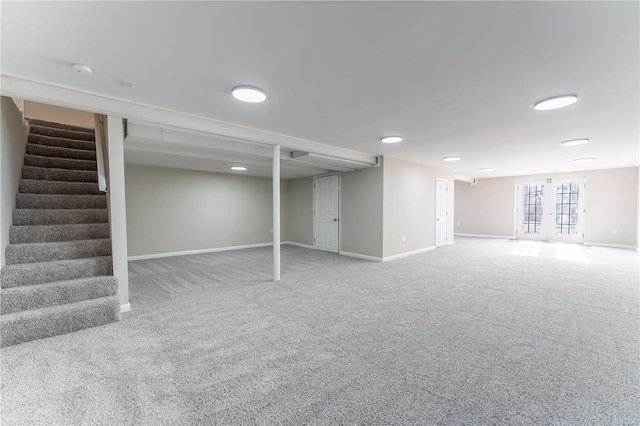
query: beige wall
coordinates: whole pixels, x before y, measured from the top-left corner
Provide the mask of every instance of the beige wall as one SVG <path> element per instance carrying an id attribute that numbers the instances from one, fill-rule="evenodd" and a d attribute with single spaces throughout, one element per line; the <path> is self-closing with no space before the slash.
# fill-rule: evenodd
<path id="1" fill-rule="evenodd" d="M 448 241 L 453 241 L 454 180 L 452 174 L 425 166 L 385 156 L 383 168 L 384 172 L 384 206 L 383 257 L 387 257 L 423 249 L 435 246 L 435 194 L 436 178 L 447 179 L 449 183 L 447 212 L 449 219 L 447 235 Z"/>
<path id="2" fill-rule="evenodd" d="M 477 185 L 470 185 L 463 182 L 456 182 L 456 207 L 455 222 L 462 224 L 456 228 L 456 233 L 503 236 L 513 236 L 515 228 L 515 189 L 518 181 L 539 179 L 586 176 L 587 187 L 586 194 L 585 243 L 624 245 L 633 246 L 637 244 L 638 210 L 638 167 L 616 169 L 598 170 L 583 172 L 497 178 L 491 179 L 479 179 Z M 614 228 L 618 232 L 613 234 Z"/>
<path id="3" fill-rule="evenodd" d="M 129 256 L 134 256 L 267 243 L 272 242 L 272 178 L 266 178 L 135 165 L 125 166 L 128 246 Z M 288 181 L 281 181 L 282 205 L 282 240 L 286 242 L 288 216 L 286 212 Z"/>
<path id="4" fill-rule="evenodd" d="M 341 251 L 379 258 L 383 257 L 383 167 L 376 167 L 341 174 Z"/>
<path id="5" fill-rule="evenodd" d="M 282 222 L 286 230 L 286 237 L 282 240 L 307 245 L 313 245 L 313 177 L 300 178 L 288 180 L 287 202 L 285 210 L 287 215 L 288 220 Z"/>
<path id="6" fill-rule="evenodd" d="M 514 178 L 498 178 L 494 179 L 478 179 L 476 186 L 465 182 L 455 181 L 455 212 L 453 216 L 453 222 L 455 233 L 505 237 L 510 238 L 514 237 L 515 193 L 516 184 Z"/>
<path id="7" fill-rule="evenodd" d="M 5 266 L 5 248 L 9 243 L 9 229 L 12 223 L 12 212 L 15 206 L 15 199 L 18 189 L 27 141 L 28 128 L 18 108 L 11 98 L 1 96 L 0 113 L 1 120 L 0 125 L 1 132 L 0 139 L 0 250 L 0 267 Z"/>
<path id="8" fill-rule="evenodd" d="M 89 112 L 81 111 L 50 105 L 29 101 L 24 101 L 24 115 L 28 118 L 35 118 L 48 121 L 73 125 L 84 127 L 94 128 L 94 114 Z"/>

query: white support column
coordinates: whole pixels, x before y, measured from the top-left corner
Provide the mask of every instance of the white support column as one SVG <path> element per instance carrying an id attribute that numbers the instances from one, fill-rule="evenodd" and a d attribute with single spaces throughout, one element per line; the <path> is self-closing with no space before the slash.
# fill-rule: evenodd
<path id="1" fill-rule="evenodd" d="M 280 145 L 276 144 L 273 147 L 273 174 L 272 172 L 273 180 L 273 243 L 274 265 L 274 281 L 280 281 L 280 209 Z"/>
<path id="2" fill-rule="evenodd" d="M 113 268 L 113 275 L 118 280 L 119 288 L 118 293 L 122 312 L 130 311 L 129 298 L 127 251 L 127 238 L 126 215 L 124 160 L 124 133 L 122 117 L 108 116 L 107 121 L 107 150 L 109 183 L 108 188 L 108 197 L 111 233 Z"/>

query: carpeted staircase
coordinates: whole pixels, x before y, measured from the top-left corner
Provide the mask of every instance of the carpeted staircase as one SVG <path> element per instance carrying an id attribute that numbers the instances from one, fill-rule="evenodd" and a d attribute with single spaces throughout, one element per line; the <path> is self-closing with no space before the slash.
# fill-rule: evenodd
<path id="1" fill-rule="evenodd" d="M 32 118 L 22 173 L 10 233 L 10 242 L 5 251 L 6 265 L 0 272 L 1 285 L 0 296 L 1 346 L 7 346 L 102 325 L 119 320 L 120 314 L 116 280 L 112 275 L 111 245 L 106 196 L 98 190 L 95 138 L 93 129 L 47 122 Z"/>

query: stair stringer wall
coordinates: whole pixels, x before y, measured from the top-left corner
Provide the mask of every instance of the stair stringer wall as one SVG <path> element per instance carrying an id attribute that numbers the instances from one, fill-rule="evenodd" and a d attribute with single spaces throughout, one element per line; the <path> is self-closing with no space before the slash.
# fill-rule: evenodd
<path id="1" fill-rule="evenodd" d="M 0 110 L 1 121 L 0 126 L 1 131 L 0 142 L 0 244 L 0 268 L 6 265 L 5 248 L 9 243 L 9 230 L 12 223 L 12 212 L 15 206 L 15 201 L 21 175 L 28 135 L 28 124 L 23 118 L 21 112 L 11 98 L 2 96 Z"/>

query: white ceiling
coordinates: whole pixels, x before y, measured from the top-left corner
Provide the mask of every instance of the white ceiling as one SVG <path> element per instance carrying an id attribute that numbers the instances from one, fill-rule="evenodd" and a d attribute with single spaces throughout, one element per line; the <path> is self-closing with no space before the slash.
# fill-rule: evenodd
<path id="1" fill-rule="evenodd" d="M 376 155 L 386 155 L 445 169 L 456 174 L 478 177 L 516 175 L 633 166 L 639 165 L 640 118 L 640 2 L 121 2 L 1 2 L 2 74 L 120 99 Z M 579 101 L 567 109 L 537 112 L 530 107 L 540 98 L 568 92 L 578 93 Z M 253 84 L 267 91 L 268 100 L 261 104 L 244 104 L 233 99 L 229 89 L 240 84 Z M 94 68 L 90 77 L 75 74 L 69 66 L 76 61 Z M 406 139 L 402 144 L 384 145 L 377 139 L 387 134 L 400 134 Z M 590 137 L 590 144 L 568 148 L 559 146 L 562 140 Z M 451 164 L 441 161 L 446 155 L 460 155 L 462 160 Z M 596 157 L 593 163 L 573 163 L 579 157 Z M 120 86 L 121 79 L 136 83 L 132 89 Z M 495 172 L 479 173 L 481 167 L 495 167 Z"/>

